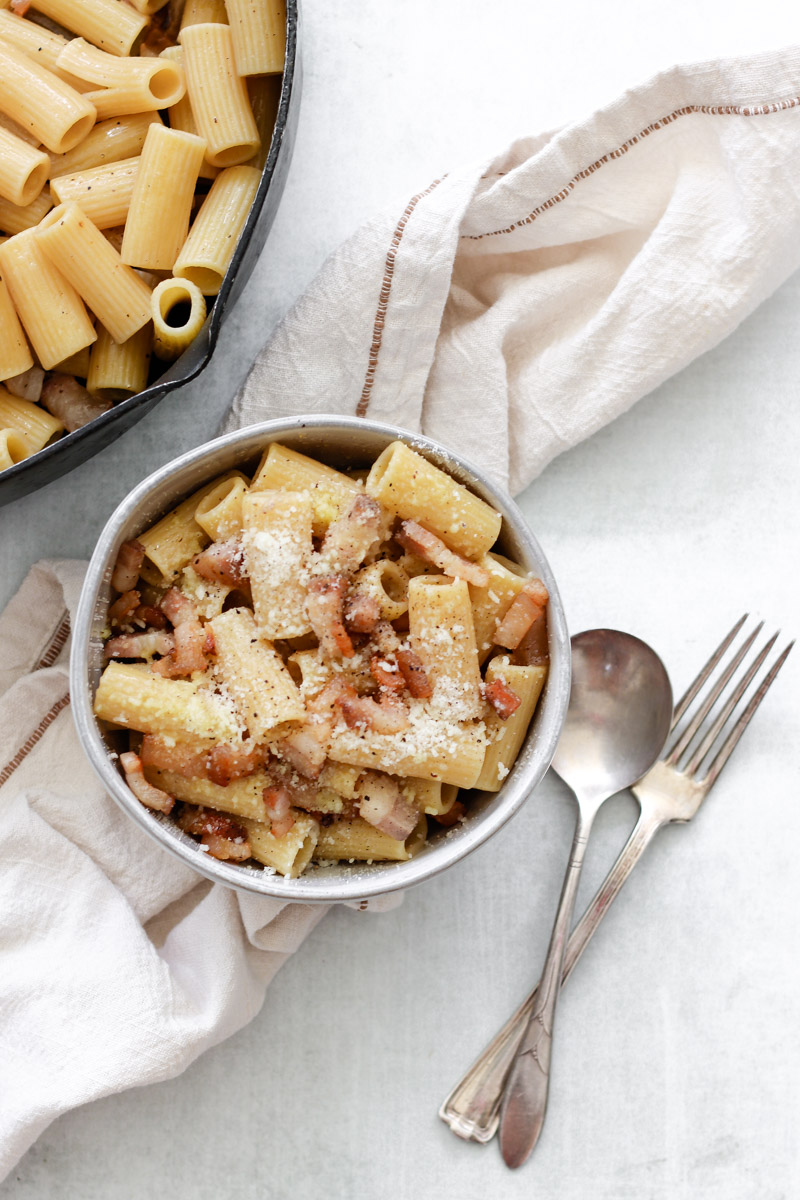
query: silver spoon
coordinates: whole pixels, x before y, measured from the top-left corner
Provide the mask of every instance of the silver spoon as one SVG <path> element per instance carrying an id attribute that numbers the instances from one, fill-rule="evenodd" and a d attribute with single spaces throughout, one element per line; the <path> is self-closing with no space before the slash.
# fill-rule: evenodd
<path id="1" fill-rule="evenodd" d="M 636 782 L 655 763 L 669 733 L 673 704 L 670 682 L 660 657 L 640 639 L 619 631 L 598 628 L 572 637 L 572 681 L 568 712 L 552 766 L 575 793 L 579 811 L 570 858 L 535 1005 L 511 1070 L 500 1117 L 500 1148 L 508 1167 L 522 1166 L 534 1148 L 543 1126 L 548 1096 L 552 1034 L 564 957 L 587 842 L 594 818 L 605 800 Z"/>

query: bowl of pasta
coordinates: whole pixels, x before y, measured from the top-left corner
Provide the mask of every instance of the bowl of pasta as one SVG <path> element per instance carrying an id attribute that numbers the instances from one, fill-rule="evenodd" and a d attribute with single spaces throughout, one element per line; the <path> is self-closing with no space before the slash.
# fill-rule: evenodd
<path id="1" fill-rule="evenodd" d="M 130 0 L 13 0 L 0 5 L 0 506 L 63 475 L 118 437 L 172 390 L 194 379 L 208 364 L 218 340 L 222 320 L 252 272 L 274 218 L 288 168 L 299 111 L 298 0 Z"/>
<path id="2" fill-rule="evenodd" d="M 565 716 L 570 688 L 569 638 L 557 587 L 545 557 L 516 505 L 476 468 L 425 437 L 371 421 L 340 417 L 298 417 L 248 427 L 187 453 L 140 484 L 111 516 L 92 557 L 78 609 L 71 660 L 72 707 L 81 744 L 108 792 L 143 830 L 201 874 L 238 889 L 307 902 L 356 901 L 412 886 L 465 858 L 516 813 L 549 767 Z"/>

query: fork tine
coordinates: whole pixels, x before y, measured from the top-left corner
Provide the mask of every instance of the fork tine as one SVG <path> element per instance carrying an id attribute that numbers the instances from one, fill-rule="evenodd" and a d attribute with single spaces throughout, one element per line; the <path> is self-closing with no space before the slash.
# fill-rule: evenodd
<path id="1" fill-rule="evenodd" d="M 746 727 L 778 673 L 795 644 L 793 640 L 787 645 L 762 681 L 754 695 L 711 764 L 703 782 L 709 788 L 715 783 L 742 735 Z"/>
<path id="2" fill-rule="evenodd" d="M 747 619 L 749 614 L 745 613 L 736 623 L 717 648 L 703 667 L 698 675 L 675 706 L 671 728 L 671 733 L 686 711 L 689 705 L 713 670 Z"/>
<path id="3" fill-rule="evenodd" d="M 719 715 L 706 734 L 690 761 L 683 770 L 684 775 L 691 776 L 696 772 L 722 730 L 726 722 L 775 643 L 778 636 L 778 631 L 767 642 L 748 668 L 728 699 Z"/>
<path id="4" fill-rule="evenodd" d="M 734 672 L 738 667 L 763 627 L 763 620 L 748 637 L 726 667 L 691 721 L 664 759 L 667 764 L 675 766 L 693 739 L 702 722 L 724 689 Z"/>

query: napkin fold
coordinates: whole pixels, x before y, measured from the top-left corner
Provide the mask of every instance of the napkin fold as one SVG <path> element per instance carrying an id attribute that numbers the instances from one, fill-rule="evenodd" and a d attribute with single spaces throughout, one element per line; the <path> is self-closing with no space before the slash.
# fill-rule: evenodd
<path id="1" fill-rule="evenodd" d="M 592 433 L 728 333 L 799 264 L 800 250 L 800 49 L 741 60 L 674 68 L 582 122 L 555 133 L 522 139 L 490 161 L 442 176 L 395 209 L 373 220 L 336 251 L 262 352 L 227 421 L 228 428 L 298 412 L 357 414 L 421 430 L 475 461 L 516 492 L 557 454 Z M 111 1092 L 172 1076 L 255 1016 L 275 973 L 325 911 L 242 895 L 208 884 L 153 843 L 106 797 L 82 754 L 72 727 L 67 684 L 69 617 L 81 588 L 81 563 L 38 563 L 0 621 L 0 1083 L 0 1179 L 58 1113 Z"/>
<path id="2" fill-rule="evenodd" d="M 590 435 L 724 337 L 799 265 L 800 251 L 800 48 L 748 58 L 674 67 L 581 122 L 554 133 L 521 139 L 490 160 L 443 176 L 362 228 L 333 255 L 261 353 L 227 421 L 227 428 L 300 412 L 357 414 L 419 430 L 480 465 L 514 493 L 525 487 L 556 455 Z"/>

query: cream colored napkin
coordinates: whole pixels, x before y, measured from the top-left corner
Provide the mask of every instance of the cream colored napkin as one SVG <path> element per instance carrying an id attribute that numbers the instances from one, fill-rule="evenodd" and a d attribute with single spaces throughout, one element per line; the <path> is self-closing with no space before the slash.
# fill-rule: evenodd
<path id="1" fill-rule="evenodd" d="M 800 51 L 675 69 L 564 132 L 520 141 L 489 163 L 442 177 L 391 212 L 367 225 L 336 253 L 263 351 L 229 419 L 229 427 L 302 411 L 359 413 L 429 433 L 519 490 L 556 454 L 597 429 L 726 334 L 794 269 L 800 258 Z M 104 795 L 75 741 L 67 692 L 67 611 L 75 606 L 82 573 L 80 563 L 39 564 L 0 622 L 0 1144 L 0 1178 L 55 1116 L 73 1106 L 127 1087 L 167 1078 L 250 1020 L 263 1003 L 267 983 L 324 912 L 320 909 L 260 900 L 207 884 L 154 845 Z"/>
<path id="2" fill-rule="evenodd" d="M 800 49 L 743 59 L 678 67 L 631 91 L 587 120 L 553 133 L 518 141 L 491 161 L 441 177 L 360 230 L 335 253 L 263 351 L 230 417 L 228 427 L 300 412 L 359 414 L 421 431 L 471 459 L 517 493 L 558 453 L 593 433 L 732 330 L 800 264 Z"/>
<path id="3" fill-rule="evenodd" d="M 119 1090 L 176 1076 L 200 1054 L 247 1024 L 262 1006 L 268 983 L 326 911 L 326 906 L 290 904 L 235 892 L 204 880 L 152 842 L 106 795 L 78 744 L 69 709 L 68 670 L 70 615 L 76 607 L 86 565 L 67 561 L 37 563 L 0 619 L 0 1088 L 0 1180 L 50 1122 L 63 1111 Z M 382 910 L 398 903 L 394 896 L 361 903 L 358 907 Z"/>

